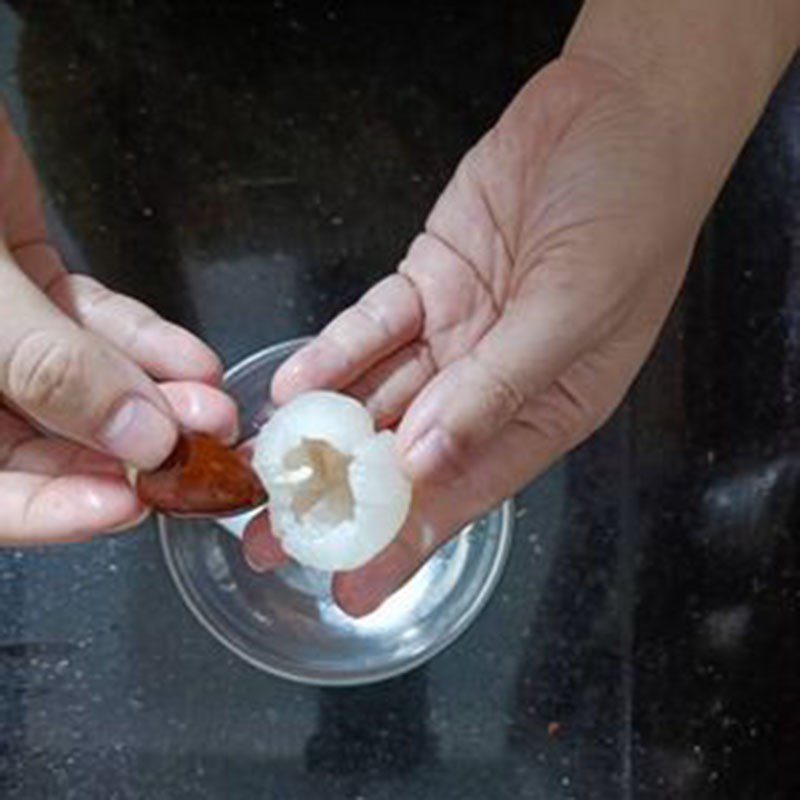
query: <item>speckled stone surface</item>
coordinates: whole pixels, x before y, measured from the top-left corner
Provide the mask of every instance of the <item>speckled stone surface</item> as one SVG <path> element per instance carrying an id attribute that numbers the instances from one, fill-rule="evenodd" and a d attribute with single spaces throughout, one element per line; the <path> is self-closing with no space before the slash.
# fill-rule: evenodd
<path id="1" fill-rule="evenodd" d="M 300 687 L 260 674 L 221 648 L 190 616 L 170 583 L 152 527 L 81 546 L 32 552 L 0 551 L 0 796 L 7 798 L 182 798 L 404 800 L 676 798 L 764 799 L 800 796 L 800 609 L 798 403 L 800 372 L 800 68 L 786 78 L 709 219 L 684 294 L 656 351 L 626 405 L 600 434 L 521 495 L 511 564 L 490 605 L 466 636 L 427 666 L 401 679 L 364 689 L 322 690 Z M 265 344 L 313 331 L 394 265 L 463 151 L 483 132 L 529 74 L 555 54 L 575 12 L 575 3 L 355 3 L 18 0 L 0 3 L 0 88 L 46 185 L 55 235 L 71 264 L 139 297 L 208 338 L 229 364 Z"/>

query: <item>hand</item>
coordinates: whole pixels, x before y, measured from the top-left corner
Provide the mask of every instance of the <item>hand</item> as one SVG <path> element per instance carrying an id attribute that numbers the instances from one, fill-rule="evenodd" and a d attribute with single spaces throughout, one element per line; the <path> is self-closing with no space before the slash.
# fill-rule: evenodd
<path id="1" fill-rule="evenodd" d="M 524 89 L 493 130 L 466 156 L 398 270 L 343 313 L 280 370 L 272 387 L 278 404 L 302 391 L 323 386 L 343 390 L 363 400 L 382 426 L 398 423 L 398 444 L 416 489 L 411 518 L 395 542 L 366 567 L 335 577 L 335 598 L 349 613 L 359 615 L 374 609 L 464 523 L 511 495 L 597 428 L 618 404 L 648 352 L 681 283 L 701 215 L 688 207 L 664 130 L 632 90 L 615 75 L 587 62 L 563 60 L 548 67 Z M 247 556 L 255 567 L 272 566 L 281 556 L 262 521 L 247 537 Z"/>
<path id="2" fill-rule="evenodd" d="M 222 370 L 216 356 L 191 334 L 163 320 L 139 302 L 110 292 L 88 276 L 68 275 L 47 237 L 34 174 L 18 141 L 0 110 L 0 307 L 0 393 L 0 545 L 18 545 L 81 540 L 101 532 L 133 525 L 146 513 L 127 483 L 123 461 L 142 468 L 155 467 L 171 452 L 180 424 L 228 438 L 235 436 L 236 410 L 231 400 L 214 386 Z"/>
<path id="3" fill-rule="evenodd" d="M 344 610 L 356 616 L 368 613 L 405 582 L 463 524 L 523 486 L 600 426 L 617 406 L 651 348 L 679 288 L 700 225 L 735 156 L 796 44 L 797 7 L 788 0 L 768 0 L 770 14 L 743 1 L 665 4 L 650 0 L 635 6 L 615 0 L 588 0 L 563 56 L 540 73 L 522 91 L 496 125 L 464 159 L 396 273 L 377 285 L 278 371 L 272 388 L 278 404 L 307 389 L 326 387 L 347 391 L 365 401 L 382 425 L 398 424 L 398 446 L 416 486 L 411 516 L 396 540 L 368 565 L 334 577 L 334 595 Z M 244 552 L 254 569 L 269 569 L 286 559 L 263 517 L 247 530 Z"/>

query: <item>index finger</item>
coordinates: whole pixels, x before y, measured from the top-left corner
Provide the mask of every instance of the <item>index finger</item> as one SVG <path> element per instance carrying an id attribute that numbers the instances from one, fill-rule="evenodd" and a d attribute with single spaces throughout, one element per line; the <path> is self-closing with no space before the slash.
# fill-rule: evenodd
<path id="1" fill-rule="evenodd" d="M 15 250 L 14 256 L 18 265 L 55 305 L 84 328 L 112 343 L 153 377 L 162 380 L 190 380 L 218 384 L 223 371 L 216 354 L 200 339 L 185 329 L 164 319 L 144 304 L 130 297 L 111 291 L 96 280 L 86 275 L 71 274 L 66 271 L 56 250 L 45 241 L 28 244 Z"/>
<path id="2" fill-rule="evenodd" d="M 283 404 L 299 393 L 319 388 L 341 389 L 355 380 L 371 367 L 417 337 L 422 330 L 423 312 L 421 300 L 413 283 L 403 275 L 395 273 L 375 285 L 355 304 L 340 314 L 312 341 L 284 363 L 277 372 L 272 384 L 272 395 L 276 403 Z"/>

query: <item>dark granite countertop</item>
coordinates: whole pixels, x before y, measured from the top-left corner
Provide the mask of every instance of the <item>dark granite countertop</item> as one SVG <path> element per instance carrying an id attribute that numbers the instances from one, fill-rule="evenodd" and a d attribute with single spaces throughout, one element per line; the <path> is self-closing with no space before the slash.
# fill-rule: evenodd
<path id="1" fill-rule="evenodd" d="M 190 617 L 169 580 L 150 522 L 134 533 L 67 548 L 0 552 L 0 795 L 5 798 L 266 798 L 283 799 L 697 798 L 760 799 L 800 797 L 800 523 L 798 429 L 800 378 L 800 70 L 795 66 L 783 83 L 708 221 L 684 292 L 655 353 L 625 405 L 604 430 L 521 495 L 510 567 L 489 606 L 466 636 L 430 664 L 401 679 L 363 689 L 321 690 L 293 685 L 255 671 L 222 648 Z M 313 331 L 395 264 L 464 150 L 479 136 L 530 73 L 555 55 L 575 12 L 576 3 L 446 2 L 136 2 L 132 0 L 0 1 L 0 87 L 46 185 L 55 234 L 68 260 L 199 332 L 231 363 L 265 344 Z"/>

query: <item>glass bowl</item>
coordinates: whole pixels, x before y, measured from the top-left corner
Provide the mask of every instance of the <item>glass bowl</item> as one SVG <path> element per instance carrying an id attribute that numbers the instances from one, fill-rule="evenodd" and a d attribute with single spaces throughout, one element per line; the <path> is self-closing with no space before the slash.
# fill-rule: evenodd
<path id="1" fill-rule="evenodd" d="M 356 620 L 343 613 L 331 600 L 330 575 L 292 564 L 268 574 L 256 574 L 245 564 L 238 539 L 247 516 L 223 520 L 158 518 L 159 534 L 166 562 L 180 595 L 200 623 L 225 646 L 252 665 L 280 677 L 308 684 L 350 686 L 375 682 L 405 673 L 436 655 L 463 633 L 487 602 L 500 577 L 508 555 L 514 516 L 511 500 L 471 524 L 443 548 L 406 585 L 372 614 Z M 271 346 L 248 357 L 225 373 L 225 388 L 238 403 L 242 434 L 250 437 L 263 424 L 271 380 L 278 366 L 307 340 L 298 339 Z"/>

